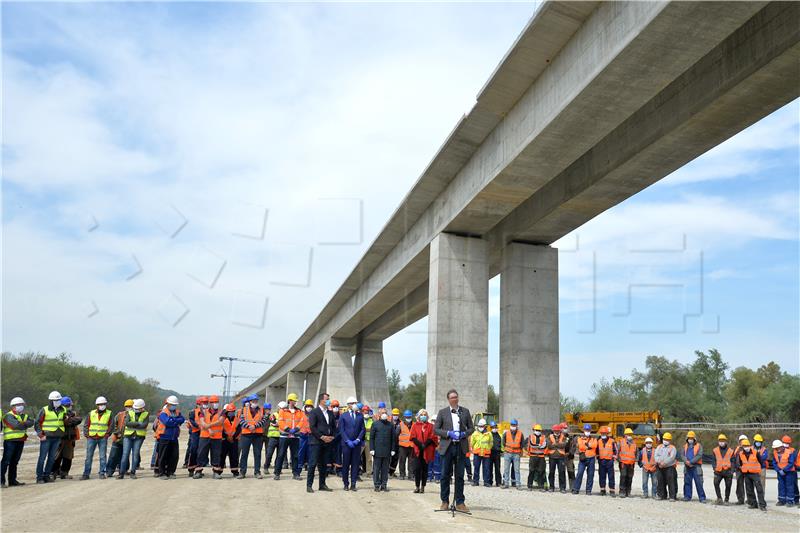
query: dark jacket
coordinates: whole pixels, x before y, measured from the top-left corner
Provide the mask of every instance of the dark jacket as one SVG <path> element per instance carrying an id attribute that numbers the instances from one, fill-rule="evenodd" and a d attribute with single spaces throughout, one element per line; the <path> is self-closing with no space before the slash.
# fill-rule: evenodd
<path id="1" fill-rule="evenodd" d="M 64 420 L 65 426 L 65 432 L 64 439 L 73 441 L 77 439 L 79 435 L 79 431 L 78 426 L 83 422 L 83 417 L 78 416 L 74 410 L 68 410 Z"/>
<path id="2" fill-rule="evenodd" d="M 158 419 L 164 427 L 164 430 L 159 439 L 165 441 L 174 441 L 178 440 L 180 432 L 180 426 L 185 422 L 185 418 L 179 411 L 175 411 L 175 415 L 163 411 L 158 415 Z"/>
<path id="3" fill-rule="evenodd" d="M 365 437 L 365 426 L 362 414 L 357 412 L 355 414 L 355 420 L 350 412 L 346 412 L 341 415 L 338 420 L 338 433 L 342 438 L 342 442 L 353 441 L 358 440 L 363 443 Z"/>
<path id="4" fill-rule="evenodd" d="M 451 409 L 449 406 L 440 410 L 436 418 L 435 427 L 435 432 L 440 438 L 440 443 L 438 449 L 441 456 L 446 452 L 452 441 L 448 435 L 448 431 L 454 430 L 463 433 L 459 442 L 462 453 L 466 454 L 469 450 L 469 437 L 474 431 L 474 427 L 471 415 L 467 408 L 460 406 L 458 407 L 459 421 L 459 428 L 453 428 Z"/>
<path id="5" fill-rule="evenodd" d="M 318 406 L 311 411 L 307 416 L 310 432 L 308 444 L 324 444 L 319 438 L 323 436 L 336 436 L 336 421 L 332 410 L 327 410 L 328 421 L 327 422 L 321 408 Z"/>
<path id="6" fill-rule="evenodd" d="M 374 452 L 374 457 L 390 457 L 392 452 L 396 452 L 398 447 L 394 425 L 391 421 L 385 420 L 379 420 L 374 422 L 370 431 L 370 450 Z"/>
<path id="7" fill-rule="evenodd" d="M 491 450 L 493 452 L 500 453 L 502 450 L 502 438 L 500 434 L 499 430 L 492 433 L 493 442 Z"/>

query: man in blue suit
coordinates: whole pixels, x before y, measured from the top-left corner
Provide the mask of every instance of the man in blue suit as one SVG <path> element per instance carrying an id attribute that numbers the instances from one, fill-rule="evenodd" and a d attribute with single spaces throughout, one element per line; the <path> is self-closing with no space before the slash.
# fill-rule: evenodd
<path id="1" fill-rule="evenodd" d="M 356 483 L 359 475 L 360 459 L 365 436 L 365 425 L 363 417 L 356 406 L 357 400 L 352 396 L 347 399 L 348 412 L 342 413 L 339 418 L 338 427 L 342 445 L 342 477 L 345 491 L 351 490 L 356 491 Z"/>

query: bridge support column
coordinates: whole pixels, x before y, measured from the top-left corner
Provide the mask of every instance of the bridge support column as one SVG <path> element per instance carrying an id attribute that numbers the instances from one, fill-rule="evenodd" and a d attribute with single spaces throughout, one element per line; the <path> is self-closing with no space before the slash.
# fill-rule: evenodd
<path id="1" fill-rule="evenodd" d="M 265 399 L 264 403 L 271 403 L 273 406 L 273 410 L 277 410 L 277 403 L 286 399 L 286 386 L 270 386 L 266 388 Z"/>
<path id="2" fill-rule="evenodd" d="M 527 431 L 533 423 L 552 424 L 558 422 L 560 417 L 559 382 L 558 278 L 558 250 L 552 247 L 515 243 L 511 243 L 504 247 L 501 266 L 500 317 L 500 416 L 503 421 L 516 417 Z"/>
<path id="3" fill-rule="evenodd" d="M 474 412 L 486 410 L 488 381 L 488 267 L 486 242 L 480 239 L 442 233 L 433 239 L 430 246 L 429 309 L 426 408 L 432 416 L 447 404 L 446 392 L 453 387 L 459 392 L 460 404 Z"/>
<path id="4" fill-rule="evenodd" d="M 326 390 L 330 395 L 332 400 L 336 399 L 343 405 L 347 397 L 356 395 L 356 387 L 352 357 L 355 352 L 355 343 L 349 339 L 332 338 L 325 343 L 324 351 L 325 379 Z"/>
<path id="5" fill-rule="evenodd" d="M 286 398 L 291 392 L 297 395 L 301 404 L 303 400 L 302 395 L 305 382 L 305 372 L 290 371 L 287 375 L 285 396 Z"/>
<path id="6" fill-rule="evenodd" d="M 320 373 L 316 372 L 306 372 L 305 390 L 303 400 L 307 399 L 311 399 L 315 407 L 317 404 L 317 390 L 319 383 L 320 377 Z"/>
<path id="7" fill-rule="evenodd" d="M 354 368 L 357 399 L 364 404 L 368 404 L 375 410 L 379 401 L 384 401 L 390 407 L 390 401 L 383 354 L 382 341 L 368 340 L 361 340 L 358 344 L 356 354 Z"/>

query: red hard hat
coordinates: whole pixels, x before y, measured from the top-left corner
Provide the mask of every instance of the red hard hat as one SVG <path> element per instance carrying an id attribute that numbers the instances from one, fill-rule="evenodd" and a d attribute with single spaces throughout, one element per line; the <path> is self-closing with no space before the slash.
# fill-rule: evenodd
<path id="1" fill-rule="evenodd" d="M 196 401 L 197 404 L 206 403 L 208 402 L 208 398 L 205 396 L 199 396 Z"/>
<path id="2" fill-rule="evenodd" d="M 561 424 L 556 424 L 551 427 L 551 428 L 552 431 L 557 432 L 555 431 L 560 431 L 561 427 Z"/>
<path id="3" fill-rule="evenodd" d="M 365 404 L 364 406 L 363 404 L 362 411 L 368 412 L 370 409 L 369 405 Z"/>

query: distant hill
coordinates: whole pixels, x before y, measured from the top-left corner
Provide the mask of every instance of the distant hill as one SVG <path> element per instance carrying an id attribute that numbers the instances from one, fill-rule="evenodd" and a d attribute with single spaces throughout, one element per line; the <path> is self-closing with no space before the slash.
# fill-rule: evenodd
<path id="1" fill-rule="evenodd" d="M 163 399 L 171 395 L 175 395 L 178 399 L 179 403 L 182 407 L 184 409 L 195 406 L 196 399 L 198 395 L 185 395 L 173 390 L 165 389 L 159 387 L 157 390 L 159 396 Z"/>

